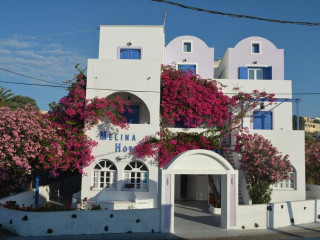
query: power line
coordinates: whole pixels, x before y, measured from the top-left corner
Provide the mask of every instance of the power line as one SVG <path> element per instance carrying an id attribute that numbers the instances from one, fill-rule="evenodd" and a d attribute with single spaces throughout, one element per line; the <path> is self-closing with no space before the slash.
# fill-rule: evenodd
<path id="1" fill-rule="evenodd" d="M 104 90 L 123 92 L 143 92 L 160 93 L 159 91 L 155 91 L 137 90 L 120 89 L 104 88 L 94 88 L 88 87 L 87 89 L 93 90 L 97 90 L 106 91 Z M 43 87 L 65 88 L 68 86 L 49 85 L 45 84 L 34 84 L 30 83 L 16 82 L 4 81 L 0 80 L 0 82 L 12 84 L 23 85 L 27 85 Z M 279 95 L 320 95 L 320 92 L 297 92 L 295 93 L 274 93 L 272 94 Z M 233 95 L 237 93 L 224 93 L 222 94 L 229 95 Z"/>
<path id="2" fill-rule="evenodd" d="M 99 28 L 95 28 L 93 29 L 89 29 L 83 30 L 73 31 L 61 33 L 52 34 L 44 35 L 35 36 L 31 36 L 19 37 L 22 38 L 28 38 L 33 39 L 42 38 L 53 37 L 65 35 L 80 33 L 86 32 L 99 30 Z"/>
<path id="3" fill-rule="evenodd" d="M 43 79 L 38 78 L 31 76 L 30 76 L 20 73 L 10 70 L 0 67 L 0 71 L 1 70 L 17 75 L 21 76 L 35 80 L 44 82 L 57 84 L 65 86 L 65 84 L 59 83 L 58 83 L 51 81 Z"/>
<path id="4" fill-rule="evenodd" d="M 212 14 L 222 15 L 231 17 L 240 18 L 245 18 L 249 19 L 256 20 L 271 22 L 278 23 L 293 24 L 309 26 L 320 26 L 320 23 L 308 22 L 293 21 L 287 20 L 282 20 L 274 19 L 264 18 L 253 16 L 239 14 L 227 13 L 213 10 L 209 10 L 196 7 L 189 6 L 181 4 L 174 2 L 163 0 L 152 0 L 152 1 L 165 3 L 180 7 L 182 8 L 189 9 L 197 11 L 204 12 Z"/>

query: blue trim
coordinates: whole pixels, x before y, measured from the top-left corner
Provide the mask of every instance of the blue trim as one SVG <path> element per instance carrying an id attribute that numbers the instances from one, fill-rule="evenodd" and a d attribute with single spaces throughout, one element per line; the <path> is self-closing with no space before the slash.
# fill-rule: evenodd
<path id="1" fill-rule="evenodd" d="M 40 179 L 39 172 L 36 173 L 35 182 L 35 189 L 36 187 L 35 194 L 35 206 L 38 206 L 39 204 L 39 191 Z"/>
<path id="2" fill-rule="evenodd" d="M 239 79 L 248 79 L 248 67 L 239 67 Z"/>
<path id="3" fill-rule="evenodd" d="M 141 59 L 141 49 L 130 49 L 122 48 L 124 49 L 120 49 L 120 59 Z"/>

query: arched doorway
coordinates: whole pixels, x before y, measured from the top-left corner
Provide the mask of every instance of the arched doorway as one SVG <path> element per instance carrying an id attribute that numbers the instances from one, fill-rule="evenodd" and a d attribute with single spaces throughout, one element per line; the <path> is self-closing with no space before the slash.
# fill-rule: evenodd
<path id="1" fill-rule="evenodd" d="M 161 231 L 174 233 L 174 205 L 175 183 L 175 176 L 184 174 L 189 175 L 199 175 L 203 174 L 210 175 L 221 175 L 221 227 L 227 229 L 233 228 L 237 226 L 238 191 L 238 171 L 233 169 L 233 168 L 229 162 L 217 153 L 207 150 L 202 150 L 190 150 L 180 154 L 172 159 L 161 171 Z"/>

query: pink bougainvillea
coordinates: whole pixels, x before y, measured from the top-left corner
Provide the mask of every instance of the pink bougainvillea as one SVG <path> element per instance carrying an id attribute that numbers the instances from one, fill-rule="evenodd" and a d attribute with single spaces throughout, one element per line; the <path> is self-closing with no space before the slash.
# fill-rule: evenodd
<path id="1" fill-rule="evenodd" d="M 288 155 L 283 156 L 278 152 L 277 148 L 272 145 L 270 141 L 255 133 L 254 135 L 243 133 L 241 135 L 237 135 L 237 139 L 235 149 L 235 151 L 241 155 L 240 164 L 241 164 L 240 169 L 244 171 L 248 184 L 248 189 L 254 203 L 266 203 L 270 201 L 271 192 L 270 185 L 288 178 L 288 175 L 291 169 L 291 166 Z"/>
<path id="2" fill-rule="evenodd" d="M 102 98 L 86 99 L 86 77 L 81 70 L 69 89 L 68 95 L 62 98 L 54 109 L 47 114 L 48 118 L 52 121 L 53 125 L 57 128 L 58 134 L 64 138 L 63 153 L 64 165 L 60 169 L 64 171 L 69 170 L 82 172 L 83 168 L 89 165 L 94 160 L 94 156 L 92 154 L 92 149 L 97 143 L 91 139 L 85 134 L 85 130 L 90 128 L 104 117 L 108 118 L 112 124 L 124 128 L 129 128 L 125 118 L 121 114 L 128 110 L 128 103 L 118 96 L 114 98 Z"/>
<path id="3" fill-rule="evenodd" d="M 239 128 L 241 121 L 245 116 L 245 114 L 256 107 L 261 99 L 272 102 L 274 95 L 255 90 L 251 93 L 240 92 L 239 89 L 234 89 L 235 93 L 231 98 L 223 93 L 223 85 L 214 80 L 206 79 L 202 79 L 199 75 L 195 75 L 190 71 L 177 70 L 170 66 L 164 66 L 162 70 L 161 81 L 161 103 L 160 107 L 161 113 L 162 127 L 158 138 L 148 136 L 136 146 L 133 153 L 139 158 L 148 157 L 153 157 L 157 158 L 160 167 L 165 166 L 174 156 L 185 151 L 193 149 L 205 149 L 218 151 L 221 147 L 222 139 L 233 130 Z M 171 133 L 167 127 L 174 126 L 178 121 L 181 125 L 188 128 L 199 127 L 204 127 L 206 131 L 199 133 Z"/>

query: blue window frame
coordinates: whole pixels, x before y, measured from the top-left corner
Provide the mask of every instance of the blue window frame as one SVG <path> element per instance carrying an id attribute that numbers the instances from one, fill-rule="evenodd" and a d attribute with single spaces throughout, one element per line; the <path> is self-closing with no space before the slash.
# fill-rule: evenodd
<path id="1" fill-rule="evenodd" d="M 268 80 L 272 80 L 272 67 L 239 67 L 239 79 L 246 79 L 261 80 L 259 79 Z"/>
<path id="2" fill-rule="evenodd" d="M 273 129 L 272 118 L 272 112 L 268 111 L 254 111 L 253 116 L 253 129 L 267 130 L 271 130 Z"/>
<path id="3" fill-rule="evenodd" d="M 196 74 L 196 65 L 194 64 L 179 64 L 178 67 L 179 71 L 180 70 L 188 71 L 191 70 L 193 74 Z"/>
<path id="4" fill-rule="evenodd" d="M 140 122 L 140 106 L 138 105 L 130 105 L 129 107 L 132 111 L 132 113 L 130 113 L 127 111 L 125 111 L 124 113 L 120 114 L 125 117 L 128 123 L 133 124 L 139 124 Z"/>
<path id="5" fill-rule="evenodd" d="M 131 49 L 124 48 L 120 49 L 120 59 L 141 59 L 141 49 Z"/>

